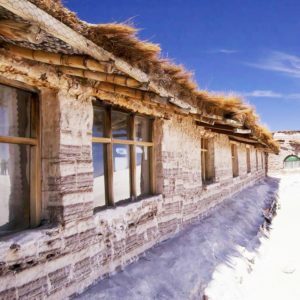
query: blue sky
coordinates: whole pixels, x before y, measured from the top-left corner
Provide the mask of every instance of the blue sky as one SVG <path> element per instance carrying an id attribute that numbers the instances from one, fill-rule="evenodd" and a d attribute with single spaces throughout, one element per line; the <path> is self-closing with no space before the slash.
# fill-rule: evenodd
<path id="1" fill-rule="evenodd" d="M 123 22 L 131 19 L 135 26 L 140 29 L 139 37 L 161 45 L 163 56 L 171 58 L 177 63 L 184 64 L 186 68 L 195 72 L 195 78 L 201 88 L 215 91 L 236 92 L 246 97 L 247 101 L 254 105 L 261 118 L 262 123 L 266 124 L 271 130 L 288 129 L 300 129 L 300 42 L 299 38 L 300 28 L 300 0 L 294 0 L 197 0 L 87 0 L 65 0 L 66 6 L 77 13 L 80 18 L 92 23 Z"/>

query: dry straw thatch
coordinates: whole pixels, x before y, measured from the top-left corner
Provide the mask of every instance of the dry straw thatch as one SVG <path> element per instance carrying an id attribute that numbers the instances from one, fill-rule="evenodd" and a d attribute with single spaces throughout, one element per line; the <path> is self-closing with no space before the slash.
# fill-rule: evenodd
<path id="1" fill-rule="evenodd" d="M 258 118 L 253 108 L 244 102 L 237 96 L 232 96 L 216 95 L 203 91 L 199 91 L 197 85 L 193 80 L 193 74 L 185 70 L 183 66 L 176 65 L 170 61 L 160 57 L 161 50 L 159 45 L 144 41 L 139 40 L 137 36 L 138 30 L 135 28 L 126 24 L 89 24 L 79 19 L 74 12 L 70 11 L 64 7 L 60 0 L 28 0 L 71 28 L 118 57 L 147 73 L 153 82 L 163 87 L 171 92 L 177 97 L 190 104 L 201 107 L 205 106 L 210 111 L 225 117 L 229 116 L 244 123 L 245 126 L 253 130 L 254 134 L 267 144 L 273 151 L 278 152 L 278 144 L 273 140 L 272 135 L 267 129 L 262 126 L 258 125 Z"/>

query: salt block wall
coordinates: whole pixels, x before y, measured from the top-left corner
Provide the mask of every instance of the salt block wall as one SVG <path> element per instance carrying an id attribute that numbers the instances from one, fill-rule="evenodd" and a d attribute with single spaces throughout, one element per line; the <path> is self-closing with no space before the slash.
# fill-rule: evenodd
<path id="1" fill-rule="evenodd" d="M 284 165 L 284 161 L 286 157 L 290 155 L 294 155 L 299 156 L 300 154 L 300 143 L 299 145 L 300 137 L 300 131 L 287 131 L 279 132 L 281 131 L 273 133 L 274 139 L 278 141 L 280 144 L 280 151 L 278 155 L 273 154 L 269 154 L 268 157 L 268 168 L 270 172 L 275 171 L 275 172 L 283 169 Z"/>
<path id="2" fill-rule="evenodd" d="M 165 222 L 165 230 L 169 233 L 175 232 L 186 224 L 196 220 L 227 197 L 264 176 L 265 172 L 260 160 L 258 160 L 258 170 L 256 170 L 256 162 L 255 149 L 250 146 L 251 173 L 247 173 L 246 145 L 238 143 L 239 175 L 237 178 L 232 178 L 232 171 L 231 148 L 229 138 L 224 135 L 209 133 L 196 126 L 194 122 L 186 118 L 184 119 L 174 117 L 172 120 L 165 121 L 163 125 L 163 136 L 161 142 L 161 168 L 163 175 L 159 177 L 163 179 L 163 219 Z M 201 137 L 207 137 L 212 138 L 214 142 L 214 164 L 215 168 L 216 182 L 210 185 L 203 187 L 201 177 Z M 257 154 L 260 158 L 261 151 Z"/>
<path id="3" fill-rule="evenodd" d="M 232 179 L 230 142 L 227 136 L 213 134 L 196 125 L 191 118 L 174 116 L 169 120 L 157 120 L 155 126 L 157 195 L 143 200 L 93 213 L 93 175 L 91 134 L 92 130 L 93 116 L 91 99 L 83 97 L 75 98 L 63 90 L 56 92 L 42 88 L 41 93 L 42 135 L 42 213 L 44 226 L 31 230 L 27 230 L 5 238 L 0 241 L 0 298 L 16 299 L 21 298 L 28 299 L 48 297 L 52 299 L 65 298 L 84 289 L 103 276 L 121 268 L 134 260 L 142 253 L 157 243 L 172 236 L 186 225 L 198 219 L 227 197 L 264 176 L 264 169 L 255 170 L 255 156 L 251 155 L 252 169 L 251 174 L 246 174 L 246 149 L 244 144 L 238 144 L 239 154 L 240 177 Z M 214 138 L 214 151 L 216 182 L 206 187 L 202 186 L 201 173 L 201 136 Z"/>

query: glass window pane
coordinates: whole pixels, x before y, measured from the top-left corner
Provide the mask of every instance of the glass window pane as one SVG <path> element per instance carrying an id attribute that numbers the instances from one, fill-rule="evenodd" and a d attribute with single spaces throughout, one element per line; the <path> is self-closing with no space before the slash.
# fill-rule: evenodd
<path id="1" fill-rule="evenodd" d="M 105 188 L 104 167 L 104 148 L 103 144 L 99 143 L 93 143 L 93 158 L 94 178 L 93 189 L 94 207 L 98 207 L 105 206 L 106 202 L 105 199 Z"/>
<path id="2" fill-rule="evenodd" d="M 135 139 L 138 141 L 147 141 L 147 142 L 151 141 L 151 135 L 150 137 L 151 127 L 151 122 L 153 122 L 149 119 L 144 117 L 137 116 L 136 118 L 135 116 L 135 129 L 136 135 Z"/>
<path id="3" fill-rule="evenodd" d="M 129 114 L 127 113 L 116 111 L 112 111 L 112 117 L 111 115 L 112 123 L 112 132 L 113 138 L 118 139 L 128 140 L 129 130 Z"/>
<path id="4" fill-rule="evenodd" d="M 104 110 L 102 107 L 95 105 L 93 107 L 94 113 L 93 130 L 93 137 L 103 137 L 104 135 Z"/>
<path id="5" fill-rule="evenodd" d="M 130 199 L 130 179 L 129 156 L 129 146 L 125 145 L 113 144 L 113 161 L 114 169 L 113 180 L 114 202 L 116 203 L 121 200 Z"/>
<path id="6" fill-rule="evenodd" d="M 24 145 L 4 144 L 0 143 L 0 223 L 0 236 L 29 227 L 30 188 L 29 184 L 30 182 L 30 176 L 29 172 L 30 168 L 30 146 Z"/>
<path id="7" fill-rule="evenodd" d="M 0 84 L 0 136 L 9 136 L 30 137 L 30 113 L 31 93 L 11 87 Z"/>
<path id="8" fill-rule="evenodd" d="M 137 189 L 136 187 L 137 195 L 137 196 L 150 194 L 150 151 L 149 147 L 136 146 L 136 181 Z"/>

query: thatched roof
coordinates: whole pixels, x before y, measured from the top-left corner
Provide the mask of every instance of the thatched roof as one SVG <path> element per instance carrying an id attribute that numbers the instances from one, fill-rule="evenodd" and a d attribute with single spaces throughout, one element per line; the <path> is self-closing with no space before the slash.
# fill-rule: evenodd
<path id="1" fill-rule="evenodd" d="M 161 58 L 159 45 L 144 41 L 139 40 L 137 36 L 138 30 L 135 28 L 126 24 L 89 24 L 79 19 L 74 12 L 72 12 L 63 6 L 60 0 L 28 0 L 38 7 L 91 41 L 100 46 L 117 57 L 122 59 L 147 74 L 151 80 L 168 91 L 171 91 L 174 96 L 183 101 L 197 107 L 205 107 L 210 112 L 223 117 L 229 117 L 241 122 L 248 128 L 252 130 L 254 135 L 270 147 L 274 152 L 278 152 L 279 147 L 273 139 L 272 134 L 265 128 L 258 124 L 258 117 L 252 107 L 244 102 L 239 96 L 231 96 L 217 95 L 200 90 L 194 81 L 192 73 L 166 59 Z"/>

